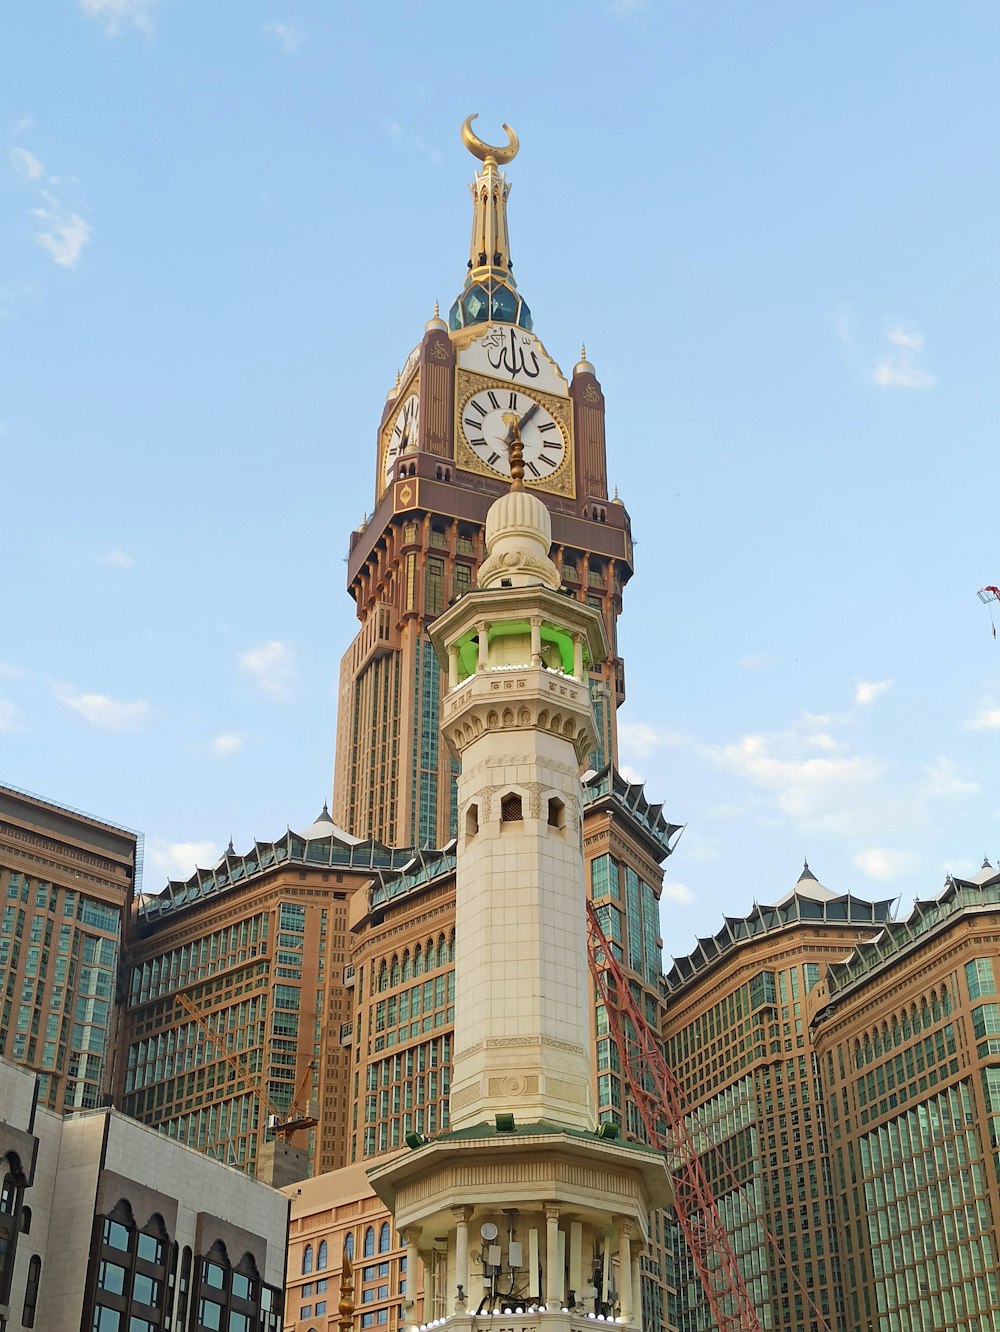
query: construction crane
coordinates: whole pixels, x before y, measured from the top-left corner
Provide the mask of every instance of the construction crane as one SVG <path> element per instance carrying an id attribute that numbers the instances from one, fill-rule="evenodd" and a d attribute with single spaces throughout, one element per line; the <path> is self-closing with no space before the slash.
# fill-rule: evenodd
<path id="1" fill-rule="evenodd" d="M 590 968 L 620 1060 L 622 1078 L 634 1102 L 649 1142 L 664 1153 L 672 1178 L 677 1218 L 719 1332 L 762 1332 L 762 1326 L 739 1266 L 707 1177 L 682 1094 L 604 932 L 594 905 L 587 901 L 588 952 Z M 810 1306 L 819 1332 L 830 1332 L 829 1324 L 814 1304 L 765 1226 L 765 1233 Z M 704 1127 L 698 1125 L 698 1137 L 703 1149 L 708 1143 Z"/>
<path id="2" fill-rule="evenodd" d="M 230 1067 L 234 1069 L 245 1088 L 258 1097 L 267 1114 L 267 1129 L 277 1137 L 287 1140 L 295 1132 L 315 1127 L 318 1121 L 314 1116 L 302 1112 L 297 1103 L 315 1066 L 315 1060 L 310 1061 L 293 1094 L 287 1117 L 281 1114 L 268 1095 L 263 1073 L 253 1074 L 246 1063 L 227 1048 L 221 1034 L 213 1031 L 205 1016 L 188 996 L 179 993 L 174 996 L 176 1004 L 188 1014 Z"/>

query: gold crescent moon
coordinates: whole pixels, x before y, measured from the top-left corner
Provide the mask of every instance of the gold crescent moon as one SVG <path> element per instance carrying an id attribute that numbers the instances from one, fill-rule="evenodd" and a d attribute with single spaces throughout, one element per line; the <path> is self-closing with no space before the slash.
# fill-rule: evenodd
<path id="1" fill-rule="evenodd" d="M 478 112 L 466 117 L 461 129 L 461 137 L 465 146 L 475 157 L 484 162 L 491 156 L 500 166 L 508 163 L 518 154 L 519 142 L 517 135 L 506 123 L 502 125 L 508 136 L 508 145 L 504 147 L 492 147 L 477 137 L 471 127 L 472 121 L 477 118 Z"/>

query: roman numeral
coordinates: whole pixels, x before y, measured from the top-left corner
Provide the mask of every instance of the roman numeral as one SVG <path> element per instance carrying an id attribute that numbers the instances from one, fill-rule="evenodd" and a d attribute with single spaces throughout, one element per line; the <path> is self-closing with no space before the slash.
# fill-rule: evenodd
<path id="1" fill-rule="evenodd" d="M 527 460 L 525 466 L 536 478 L 541 476 L 541 474 L 533 461 Z"/>
<path id="2" fill-rule="evenodd" d="M 540 446 L 542 451 L 547 449 L 554 450 L 558 453 L 561 451 L 561 444 L 557 441 L 552 440 L 548 441 L 544 441 Z"/>
<path id="3" fill-rule="evenodd" d="M 547 433 L 558 429 L 556 423 L 551 421 L 538 427 L 540 433 Z"/>
<path id="4" fill-rule="evenodd" d="M 498 409 L 500 404 L 498 399 L 493 391 L 488 391 L 487 396 L 493 409 Z"/>
<path id="5" fill-rule="evenodd" d="M 485 408 L 478 402 L 473 399 L 470 401 L 469 406 L 474 410 L 479 413 L 480 419 L 484 418 L 487 413 L 487 409 Z"/>
<path id="6" fill-rule="evenodd" d="M 401 437 L 402 433 L 401 425 L 397 424 L 394 429 L 393 434 L 397 437 Z"/>
<path id="7" fill-rule="evenodd" d="M 488 464 L 492 466 L 496 464 L 499 460 L 500 456 L 498 452 L 492 452 L 487 459 Z"/>
<path id="8" fill-rule="evenodd" d="M 478 419 L 468 417 L 463 419 L 463 424 L 467 427 L 474 430 L 479 428 L 481 421 Z"/>
<path id="9" fill-rule="evenodd" d="M 513 410 L 517 410 L 518 406 L 518 397 L 516 392 L 511 391 L 509 395 L 509 409 Z"/>
<path id="10" fill-rule="evenodd" d="M 486 440 L 482 437 L 475 438 L 470 438 L 470 443 L 473 448 L 486 447 Z"/>

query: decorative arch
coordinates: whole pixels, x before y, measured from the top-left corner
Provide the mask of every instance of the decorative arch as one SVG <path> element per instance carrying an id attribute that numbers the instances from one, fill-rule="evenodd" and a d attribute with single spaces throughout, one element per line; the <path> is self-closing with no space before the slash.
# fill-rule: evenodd
<path id="1" fill-rule="evenodd" d="M 328 1265 L 328 1242 L 324 1239 L 318 1244 L 317 1255 L 317 1271 L 323 1271 Z"/>
<path id="2" fill-rule="evenodd" d="M 369 1226 L 365 1232 L 363 1248 L 363 1257 L 369 1257 L 374 1256 L 375 1252 L 375 1232 L 373 1227 Z"/>
<path id="3" fill-rule="evenodd" d="M 348 1261 L 352 1261 L 354 1257 L 354 1233 L 349 1231 L 344 1240 L 343 1251 L 344 1256 Z"/>
<path id="4" fill-rule="evenodd" d="M 301 1270 L 302 1274 L 309 1274 L 313 1272 L 314 1268 L 314 1252 L 312 1244 L 308 1243 L 305 1247 L 302 1257 Z"/>
<path id="5" fill-rule="evenodd" d="M 389 1252 L 391 1244 L 391 1232 L 389 1222 L 383 1222 L 380 1228 L 378 1248 L 380 1254 Z"/>

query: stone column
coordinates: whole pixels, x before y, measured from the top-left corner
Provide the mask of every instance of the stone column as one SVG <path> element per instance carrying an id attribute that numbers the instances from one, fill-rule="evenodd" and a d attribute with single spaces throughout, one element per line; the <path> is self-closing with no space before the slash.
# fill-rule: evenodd
<path id="1" fill-rule="evenodd" d="M 582 1274 L 582 1236 L 583 1226 L 581 1221 L 573 1221 L 570 1225 L 569 1280 L 570 1289 L 574 1292 L 576 1298 L 579 1302 L 579 1292 L 583 1283 Z"/>
<path id="2" fill-rule="evenodd" d="M 635 1324 L 641 1326 L 642 1316 L 641 1254 L 637 1248 L 632 1257 L 632 1270 L 631 1277 L 634 1318 Z"/>
<path id="3" fill-rule="evenodd" d="M 479 622 L 476 626 L 478 637 L 478 661 L 477 670 L 484 673 L 488 668 L 488 625 L 484 622 Z"/>
<path id="4" fill-rule="evenodd" d="M 574 677 L 582 682 L 584 678 L 583 645 L 583 637 L 578 634 L 573 637 L 574 657 Z"/>
<path id="5" fill-rule="evenodd" d="M 546 1271 L 545 1294 L 547 1309 L 558 1311 L 563 1305 L 563 1275 L 559 1268 L 559 1207 L 547 1204 L 544 1209 L 546 1224 Z"/>
<path id="6" fill-rule="evenodd" d="M 532 616 L 530 620 L 530 641 L 531 663 L 534 667 L 541 663 L 541 625 L 542 621 L 540 616 Z"/>
<path id="7" fill-rule="evenodd" d="M 409 1227 L 400 1235 L 406 1246 L 406 1305 L 413 1314 L 413 1321 L 415 1321 L 417 1282 L 417 1265 L 419 1261 L 418 1244 L 421 1232 L 419 1228 Z"/>
<path id="8" fill-rule="evenodd" d="M 448 687 L 451 691 L 458 686 L 458 671 L 459 653 L 457 644 L 451 644 L 448 649 Z"/>
<path id="9" fill-rule="evenodd" d="M 458 1206 L 451 1209 L 456 1222 L 455 1255 L 455 1277 L 456 1289 L 453 1313 L 458 1314 L 465 1312 L 468 1297 L 469 1239 L 469 1231 L 468 1226 L 473 1210 L 472 1206 Z"/>
<path id="10" fill-rule="evenodd" d="M 631 1248 L 632 1226 L 628 1220 L 622 1220 L 617 1224 L 620 1286 L 619 1295 L 621 1316 L 627 1324 L 633 1322 L 634 1300 L 632 1286 L 632 1263 Z"/>

